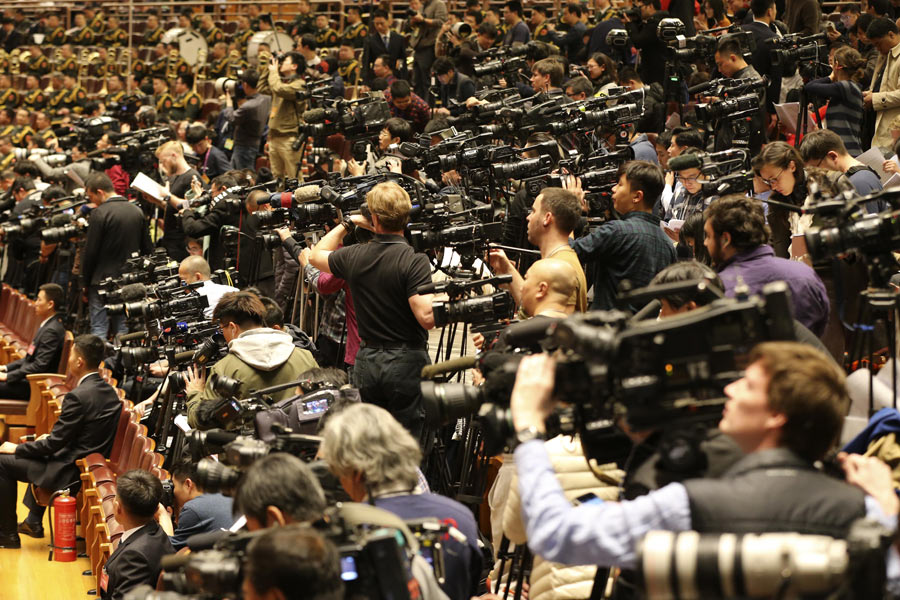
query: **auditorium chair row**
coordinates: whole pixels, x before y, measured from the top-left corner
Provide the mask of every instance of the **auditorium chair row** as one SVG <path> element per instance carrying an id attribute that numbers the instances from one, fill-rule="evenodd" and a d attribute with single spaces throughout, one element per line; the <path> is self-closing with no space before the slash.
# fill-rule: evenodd
<path id="1" fill-rule="evenodd" d="M 139 414 L 134 411 L 132 402 L 122 397 L 122 412 L 118 423 L 114 444 L 108 459 L 99 454 L 92 454 L 78 461 L 81 472 L 82 489 L 79 495 L 80 519 L 87 555 L 90 562 L 92 575 L 96 578 L 99 590 L 101 572 L 106 561 L 118 545 L 125 528 L 115 518 L 114 502 L 116 491 L 116 478 L 121 474 L 132 469 L 141 469 L 149 471 L 163 481 L 169 479 L 169 473 L 162 468 L 164 457 L 155 451 L 155 442 L 147 436 L 147 427 L 139 423 Z"/>

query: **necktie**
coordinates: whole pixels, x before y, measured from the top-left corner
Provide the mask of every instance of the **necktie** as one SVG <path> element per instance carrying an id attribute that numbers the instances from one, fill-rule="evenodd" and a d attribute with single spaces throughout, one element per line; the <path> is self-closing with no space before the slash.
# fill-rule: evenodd
<path id="1" fill-rule="evenodd" d="M 386 49 L 388 49 L 389 45 L 389 37 L 390 36 L 387 35 L 383 36 L 383 42 Z"/>

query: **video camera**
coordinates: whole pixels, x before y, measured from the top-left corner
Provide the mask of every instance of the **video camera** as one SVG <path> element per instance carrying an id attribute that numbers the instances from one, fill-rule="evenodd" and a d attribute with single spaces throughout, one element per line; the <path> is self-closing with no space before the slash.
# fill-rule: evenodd
<path id="1" fill-rule="evenodd" d="M 489 285 L 496 287 L 509 282 L 513 279 L 509 274 L 477 280 L 452 279 L 420 286 L 417 290 L 418 294 L 434 294 L 447 293 L 450 300 L 433 303 L 435 327 L 442 327 L 450 323 L 462 322 L 477 325 L 493 324 L 497 322 L 511 319 L 515 310 L 515 303 L 510 293 L 504 290 L 499 290 L 488 295 L 469 297 L 477 289 Z"/>
<path id="2" fill-rule="evenodd" d="M 787 283 L 777 282 L 766 286 L 761 297 L 716 300 L 698 310 L 661 320 L 633 322 L 628 314 L 616 311 L 596 311 L 561 319 L 539 333 L 546 343 L 561 350 L 565 358 L 557 364 L 554 397 L 572 404 L 559 411 L 547 428 L 553 433 L 580 433 L 588 458 L 603 452 L 593 447 L 593 437 L 605 431 L 616 418 L 623 417 L 633 431 L 676 427 L 690 422 L 718 420 L 724 403 L 723 387 L 740 376 L 750 349 L 761 341 L 794 338 Z M 513 438 L 509 401 L 522 353 L 489 353 L 480 354 L 475 363 L 485 378 L 484 386 L 423 381 L 421 385 L 428 424 L 444 424 L 477 412 L 476 418 L 483 426 L 490 454 L 498 452 Z M 658 294 L 652 287 L 628 293 L 621 299 L 629 301 Z"/>

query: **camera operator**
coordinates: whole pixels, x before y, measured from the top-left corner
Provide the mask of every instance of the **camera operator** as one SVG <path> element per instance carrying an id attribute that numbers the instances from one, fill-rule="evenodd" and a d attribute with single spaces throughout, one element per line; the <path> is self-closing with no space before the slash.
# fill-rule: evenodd
<path id="1" fill-rule="evenodd" d="M 236 288 L 228 285 L 220 284 L 211 281 L 211 271 L 210 266 L 202 256 L 189 256 L 180 263 L 179 270 L 179 276 L 184 284 L 203 282 L 202 286 L 197 288 L 197 292 L 207 298 L 209 305 L 204 310 L 204 317 L 208 319 L 212 317 L 213 312 L 223 294 L 240 291 Z"/>
<path id="2" fill-rule="evenodd" d="M 853 520 L 869 515 L 893 531 L 900 502 L 893 492 L 889 468 L 877 459 L 855 455 L 842 458 L 849 485 L 816 471 L 812 463 L 822 458 L 837 442 L 848 403 L 844 373 L 820 352 L 794 342 L 761 343 L 752 351 L 744 377 L 724 387 L 728 401 L 718 428 L 732 437 L 747 455 L 731 467 L 721 479 L 695 479 L 668 485 L 630 502 L 572 505 L 560 489 L 541 439 L 545 434 L 545 420 L 552 411 L 556 360 L 544 354 L 525 357 L 520 364 L 511 402 L 513 421 L 520 443 L 515 454 L 523 512 L 531 550 L 549 560 L 572 564 L 616 565 L 627 568 L 635 566 L 638 542 L 651 530 L 750 533 L 792 530 L 800 533 L 845 536 Z"/>
<path id="3" fill-rule="evenodd" d="M 765 284 L 774 281 L 783 281 L 789 285 L 795 318 L 819 337 L 823 334 L 829 315 L 829 302 L 824 284 L 812 268 L 802 262 L 776 257 L 773 249 L 769 244 L 770 230 L 766 223 L 762 205 L 758 200 L 738 195 L 731 195 L 718 199 L 705 210 L 705 237 L 704 244 L 725 287 L 726 295 L 733 296 L 739 284 L 748 286 L 750 295 L 760 293 Z"/>
<path id="4" fill-rule="evenodd" d="M 567 97 L 574 101 L 581 101 L 585 100 L 593 95 L 593 87 L 590 80 L 586 77 L 582 76 L 578 76 L 566 81 L 564 85 L 564 89 Z"/>
<path id="5" fill-rule="evenodd" d="M 392 117 L 404 119 L 410 123 L 416 133 L 421 133 L 431 117 L 430 108 L 427 102 L 411 90 L 409 83 L 404 80 L 395 80 L 384 94 L 385 99 L 389 104 Z"/>
<path id="6" fill-rule="evenodd" d="M 187 257 L 186 242 L 186 236 L 180 220 L 177 215 L 184 205 L 184 199 L 187 193 L 191 189 L 192 181 L 200 178 L 199 173 L 188 164 L 184 156 L 184 148 L 179 140 L 170 140 L 158 147 L 155 152 L 161 169 L 167 178 L 165 185 L 167 193 L 161 200 L 153 202 L 164 209 L 163 227 L 164 234 L 160 245 L 164 248 L 170 259 L 180 261 Z"/>
<path id="7" fill-rule="evenodd" d="M 451 537 L 444 543 L 444 565 L 446 576 L 442 589 L 453 600 L 468 600 L 476 593 L 480 579 L 482 558 L 478 543 L 478 528 L 470 510 L 455 500 L 432 493 L 415 493 L 422 454 L 417 441 L 383 408 L 362 402 L 349 406 L 329 419 L 322 433 L 321 455 L 353 501 L 366 502 L 395 514 L 405 520 L 435 518 L 443 522 L 450 521 L 466 538 L 465 544 Z"/>
<path id="8" fill-rule="evenodd" d="M 0 366 L 0 398 L 26 400 L 30 399 L 30 386 L 26 377 L 30 374 L 55 372 L 59 364 L 65 336 L 65 328 L 58 316 L 59 308 L 64 302 L 64 289 L 55 283 L 47 283 L 40 286 L 34 305 L 35 317 L 40 320 L 36 333 L 23 358 L 8 363 Z"/>
<path id="9" fill-rule="evenodd" d="M 503 46 L 509 46 L 528 43 L 531 37 L 531 32 L 528 26 L 523 20 L 524 16 L 522 4 L 521 0 L 509 0 L 504 5 L 504 11 L 503 15 L 507 30 L 503 40 Z"/>
<path id="10" fill-rule="evenodd" d="M 160 574 L 162 557 L 175 552 L 166 534 L 157 522 L 157 515 L 165 510 L 160 503 L 163 495 L 162 481 L 148 471 L 134 468 L 116 479 L 115 517 L 124 530 L 118 546 L 111 554 L 103 569 L 108 578 L 105 587 L 101 587 L 101 599 L 106 600 L 121 600 L 128 591 L 143 584 L 155 586 Z"/>
<path id="11" fill-rule="evenodd" d="M 530 243 L 539 248 L 542 259 L 556 258 L 569 264 L 575 272 L 577 280 L 575 291 L 569 299 L 568 312 L 583 312 L 587 310 L 587 284 L 585 275 L 578 257 L 569 244 L 569 239 L 580 220 L 581 206 L 578 196 L 567 189 L 548 187 L 543 189 L 535 200 L 527 217 L 527 238 Z M 513 280 L 509 287 L 510 291 L 518 306 L 522 304 L 525 281 L 515 268 L 503 250 L 495 249 L 490 251 L 489 260 L 492 270 L 499 275 L 512 274 Z"/>
<path id="12" fill-rule="evenodd" d="M 559 95 L 563 94 L 562 86 L 565 75 L 565 67 L 560 61 L 554 58 L 546 58 L 533 63 L 531 70 L 532 74 L 530 80 L 531 86 L 535 94 Z"/>
<path id="13" fill-rule="evenodd" d="M 222 114 L 225 120 L 233 124 L 234 132 L 234 145 L 231 162 L 232 169 L 248 169 L 255 170 L 256 162 L 265 129 L 271 112 L 272 100 L 271 96 L 260 94 L 258 90 L 259 80 L 259 73 L 253 68 L 241 72 L 240 79 L 245 98 L 237 109 L 234 108 L 234 97 L 230 94 L 226 94 L 225 107 Z"/>
<path id="14" fill-rule="evenodd" d="M 264 600 L 276 598 L 282 600 L 341 600 L 345 597 L 339 553 L 334 544 L 315 529 L 304 525 L 297 524 L 269 530 L 249 543 L 246 557 L 242 596 L 246 600 Z"/>
<path id="15" fill-rule="evenodd" d="M 877 173 L 850 155 L 841 137 L 830 129 L 818 129 L 805 135 L 801 143 L 800 152 L 806 166 L 822 168 L 843 173 L 859 195 L 864 196 L 883 190 L 881 181 Z M 876 202 L 866 207 L 869 212 L 879 212 L 879 207 Z"/>
<path id="16" fill-rule="evenodd" d="M 76 189 L 81 187 L 91 173 L 91 162 L 85 150 L 83 142 L 77 142 L 71 149 L 69 154 L 71 159 L 69 164 L 58 167 L 50 167 L 41 156 L 33 155 L 30 159 L 38 168 L 44 181 L 57 181 L 65 187 L 66 191 L 71 193 Z"/>
<path id="17" fill-rule="evenodd" d="M 665 93 L 662 86 L 656 82 L 649 84 L 645 83 L 634 67 L 623 67 L 618 74 L 619 84 L 632 91 L 643 90 L 644 94 L 643 103 L 644 113 L 635 125 L 636 131 L 646 133 L 658 133 L 665 129 L 666 112 Z"/>
<path id="18" fill-rule="evenodd" d="M 37 504 L 29 487 L 23 502 L 30 512 L 24 522 L 16 526 L 16 481 L 33 482 L 41 488 L 56 490 L 80 485 L 77 460 L 97 451 L 107 457 L 112 448 L 122 405 L 115 390 L 102 380 L 97 371 L 105 350 L 104 340 L 88 334 L 76 337 L 69 355 L 66 372 L 78 384 L 66 394 L 62 403 L 62 412 L 49 434 L 33 441 L 20 444 L 5 442 L 0 446 L 0 548 L 20 548 L 20 533 L 39 538 L 43 537 L 42 519 L 45 509 Z"/>
<path id="19" fill-rule="evenodd" d="M 105 305 L 98 292 L 98 284 L 105 278 L 119 276 L 126 261 L 135 252 L 145 255 L 152 253 L 152 246 L 143 213 L 140 208 L 123 197 L 115 195 L 112 182 L 105 173 L 93 173 L 85 183 L 85 192 L 88 199 L 97 206 L 91 213 L 88 224 L 82 262 L 82 277 L 87 289 L 92 333 L 103 339 L 108 335 L 111 321 L 114 334 L 127 332 L 124 316 L 108 317 Z"/>
<path id="20" fill-rule="evenodd" d="M 242 255 L 251 256 L 252 241 L 248 236 L 256 237 L 255 217 L 251 219 L 247 206 L 247 201 L 243 202 L 239 211 L 235 211 L 227 200 L 234 199 L 230 196 L 222 198 L 210 207 L 207 213 L 201 216 L 190 208 L 183 209 L 179 214 L 182 228 L 186 236 L 198 239 L 208 235 L 210 239 L 208 254 L 209 263 L 212 270 L 225 268 L 226 250 L 222 235 L 222 228 L 226 226 L 239 227 L 241 232 L 239 245 Z M 212 198 L 219 196 L 229 189 L 239 184 L 231 174 L 224 174 L 212 179 L 209 193 Z"/>
<path id="21" fill-rule="evenodd" d="M 34 231 L 25 236 L 19 236 L 6 241 L 9 251 L 7 267 L 4 280 L 13 287 L 23 288 L 33 294 L 38 269 L 37 265 L 40 255 L 41 240 L 39 231 Z M 9 189 L 10 198 L 14 203 L 11 208 L 10 217 L 14 220 L 28 215 L 30 211 L 42 208 L 41 194 L 35 190 L 35 184 L 33 179 L 27 177 L 17 176 Z M 0 229 L 0 240 L 4 234 Z"/>
<path id="22" fill-rule="evenodd" d="M 293 51 L 285 54 L 280 60 L 266 52 L 261 53 L 258 90 L 260 94 L 271 96 L 271 112 L 268 123 L 267 145 L 271 169 L 274 177 L 280 179 L 297 177 L 301 154 L 299 150 L 295 151 L 292 147 L 297 137 L 298 128 L 302 122 L 301 115 L 308 105 L 305 100 L 297 100 L 297 93 L 305 90 L 306 85 L 303 75 L 306 70 L 306 63 L 301 54 Z"/>
<path id="23" fill-rule="evenodd" d="M 218 493 L 207 493 L 197 482 L 197 464 L 189 461 L 185 461 L 176 465 L 171 473 L 175 503 L 174 509 L 177 510 L 177 526 L 173 527 L 168 511 L 163 510 L 159 511 L 159 524 L 168 536 L 173 548 L 178 551 L 187 545 L 187 541 L 191 536 L 203 533 L 209 533 L 230 528 L 234 522 L 233 513 L 233 499 Z"/>
<path id="24" fill-rule="evenodd" d="M 212 367 L 211 374 L 218 374 L 240 380 L 242 393 L 294 381 L 301 373 L 318 366 L 309 352 L 295 347 L 289 334 L 263 326 L 266 310 L 258 296 L 250 292 L 232 292 L 221 297 L 213 312 L 213 319 L 218 322 L 229 348 L 229 353 Z M 216 405 L 217 395 L 208 379 L 198 375 L 196 367 L 186 372 L 186 388 L 189 423 L 193 428 L 204 429 L 216 426 L 212 415 L 208 414 Z M 272 395 L 274 400 L 281 400 L 292 396 L 292 390 L 287 389 Z"/>
<path id="25" fill-rule="evenodd" d="M 482 55 L 494 46 L 498 33 L 496 28 L 493 24 L 486 22 L 482 22 L 478 26 L 474 35 L 462 41 L 457 48 L 455 52 L 451 50 L 451 55 L 456 60 L 456 64 L 460 72 L 470 77 L 474 76 L 474 66 L 479 63 Z"/>
<path id="26" fill-rule="evenodd" d="M 432 68 L 434 74 L 440 85 L 439 96 L 441 107 L 434 110 L 435 115 L 450 116 L 448 115 L 458 116 L 466 110 L 465 101 L 475 95 L 476 90 L 474 82 L 467 76 L 457 71 L 453 59 L 443 56 L 436 59 Z"/>
<path id="27" fill-rule="evenodd" d="M 435 44 L 442 25 L 448 18 L 447 6 L 443 0 L 411 0 L 409 7 L 410 17 L 407 24 L 411 27 L 409 46 L 414 50 L 413 79 L 417 94 L 422 97 L 426 97 L 430 82 L 431 68 L 435 58 Z"/>
<path id="28" fill-rule="evenodd" d="M 325 495 L 317 478 L 307 463 L 294 456 L 284 453 L 272 453 L 253 463 L 243 477 L 235 492 L 234 501 L 236 512 L 245 515 L 248 530 L 253 531 L 297 523 L 310 523 L 320 518 L 326 507 Z"/>
<path id="29" fill-rule="evenodd" d="M 431 268 L 427 255 L 415 253 L 403 235 L 411 207 L 409 194 L 394 182 L 377 184 L 365 197 L 371 216 L 371 222 L 360 215 L 355 215 L 330 231 L 314 248 L 310 256 L 310 263 L 325 273 L 330 273 L 348 282 L 354 299 L 361 341 L 352 378 L 353 385 L 359 389 L 363 400 L 386 408 L 418 439 L 422 434 L 424 414 L 419 383 L 421 368 L 431 363 L 427 351 L 428 329 L 435 327 L 431 294 L 421 295 L 415 292 L 420 286 L 431 283 Z M 356 226 L 371 228 L 376 233 L 372 242 L 339 248 L 345 237 Z"/>
<path id="30" fill-rule="evenodd" d="M 883 154 L 893 153 L 893 142 L 890 132 L 890 122 L 900 114 L 900 96 L 897 92 L 900 86 L 900 38 L 897 26 L 891 19 L 882 17 L 876 19 L 870 24 L 866 34 L 870 42 L 877 50 L 879 55 L 871 85 L 863 94 L 863 101 L 867 109 L 875 112 L 875 125 L 874 134 L 870 146 L 879 148 Z"/>
<path id="31" fill-rule="evenodd" d="M 409 123 L 401 118 L 393 117 L 385 121 L 384 126 L 379 133 L 378 140 L 378 150 L 381 155 L 370 166 L 367 162 L 359 163 L 352 157 L 346 165 L 349 174 L 355 176 L 367 173 L 375 173 L 390 170 L 391 166 L 400 162 L 404 157 L 398 153 L 391 152 L 390 147 L 398 145 L 404 142 L 413 142 L 413 132 Z"/>
<path id="32" fill-rule="evenodd" d="M 674 246 L 659 226 L 659 219 L 652 214 L 653 207 L 659 198 L 664 184 L 663 175 L 659 166 L 645 161 L 631 161 L 621 166 L 618 183 L 614 186 L 612 195 L 613 207 L 622 219 L 609 221 L 598 227 L 585 236 L 570 242 L 579 259 L 586 264 L 596 263 L 596 274 L 593 286 L 594 299 L 591 308 L 595 310 L 610 310 L 616 308 L 616 295 L 621 281 L 628 280 L 635 288 L 647 285 L 654 275 L 676 259 Z"/>
<path id="33" fill-rule="evenodd" d="M 213 145 L 210 139 L 209 132 L 205 125 L 195 124 L 187 128 L 185 139 L 193 151 L 199 158 L 199 172 L 202 180 L 207 184 L 215 178 L 227 172 L 230 168 L 230 162 L 228 156 L 220 149 Z"/>
<path id="34" fill-rule="evenodd" d="M 718 70 L 724 77 L 732 79 L 747 79 L 751 78 L 760 79 L 760 75 L 743 57 L 743 51 L 740 42 L 734 38 L 723 37 L 719 40 L 715 54 L 715 62 Z M 750 117 L 749 130 L 749 150 L 753 156 L 759 152 L 766 141 L 765 128 L 765 91 L 757 91 L 760 101 L 760 109 Z M 715 132 L 715 151 L 721 151 L 735 147 L 734 134 L 731 121 L 727 119 L 721 119 Z M 719 98 L 712 98 L 711 102 L 719 101 Z"/>
<path id="35" fill-rule="evenodd" d="M 631 40 L 635 47 L 639 50 L 641 59 L 639 69 L 642 80 L 649 83 L 658 83 L 663 86 L 665 79 L 665 61 L 659 59 L 666 54 L 666 43 L 659 38 L 657 33 L 658 25 L 661 20 L 670 16 L 668 12 L 661 10 L 660 0 L 638 0 L 638 10 L 632 9 L 623 13 L 623 20 L 627 25 Z"/>

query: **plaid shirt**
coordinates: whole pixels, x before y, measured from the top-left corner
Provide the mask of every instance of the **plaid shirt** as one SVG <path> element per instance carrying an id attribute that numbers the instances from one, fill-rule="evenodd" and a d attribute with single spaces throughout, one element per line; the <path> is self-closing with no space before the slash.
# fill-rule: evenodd
<path id="1" fill-rule="evenodd" d="M 396 107 L 392 101 L 392 97 L 389 89 L 384 92 L 385 99 L 389 104 L 392 117 L 402 118 L 410 123 L 414 131 L 421 133 L 429 120 L 430 120 L 431 110 L 426 101 L 413 92 L 410 92 L 410 104 L 402 111 Z"/>
<path id="2" fill-rule="evenodd" d="M 320 294 L 323 302 L 322 313 L 319 324 L 318 335 L 326 337 L 340 344 L 344 333 L 345 319 L 345 305 L 344 301 L 345 291 L 341 289 L 335 293 L 327 295 Z M 308 264 L 304 270 L 304 276 L 309 284 L 318 291 L 318 280 L 321 272 L 313 266 Z"/>
<path id="3" fill-rule="evenodd" d="M 582 263 L 593 263 L 594 279 L 593 287 L 594 296 L 591 308 L 595 310 L 609 310 L 617 308 L 616 297 L 620 282 L 627 279 L 636 288 L 648 285 L 655 274 L 676 260 L 676 252 L 673 244 L 660 227 L 658 218 L 647 212 L 634 211 L 624 215 L 622 219 L 606 222 L 586 236 L 570 242 Z"/>

